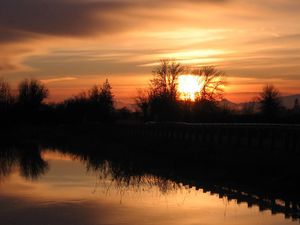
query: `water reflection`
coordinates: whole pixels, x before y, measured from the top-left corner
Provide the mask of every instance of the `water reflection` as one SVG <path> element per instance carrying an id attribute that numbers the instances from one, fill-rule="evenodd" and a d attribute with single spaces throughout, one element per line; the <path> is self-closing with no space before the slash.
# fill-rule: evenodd
<path id="1" fill-rule="evenodd" d="M 227 187 L 198 182 L 195 186 L 184 185 L 170 180 L 163 177 L 159 177 L 148 174 L 144 174 L 143 176 L 137 176 L 127 171 L 123 170 L 107 161 L 102 162 L 101 164 L 91 165 L 91 162 L 87 161 L 88 167 L 99 172 L 101 181 L 109 179 L 112 180 L 116 190 L 121 190 L 120 193 L 124 193 L 124 189 L 130 190 L 134 189 L 137 191 L 143 190 L 144 192 L 146 186 L 148 190 L 156 186 L 162 194 L 167 194 L 178 190 L 194 188 L 197 190 L 201 190 L 205 193 L 208 192 L 212 195 L 216 195 L 220 198 L 224 198 L 229 202 L 233 201 L 237 204 L 247 203 L 248 209 L 257 206 L 260 212 L 269 210 L 273 214 L 284 214 L 287 219 L 291 218 L 293 221 L 300 220 L 300 203 L 289 200 L 271 199 L 264 196 L 259 196 L 255 194 L 247 193 L 236 189 L 232 189 Z"/>
<path id="2" fill-rule="evenodd" d="M 14 211 L 10 212 L 3 210 L 5 199 L 9 202 L 13 202 L 9 197 L 18 192 L 18 198 L 25 196 L 30 196 L 30 200 L 35 199 L 44 199 L 43 204 L 47 203 L 47 210 L 51 206 L 55 212 L 54 207 L 72 210 L 72 213 L 82 214 L 85 209 L 90 217 L 91 208 L 99 209 L 99 205 L 104 204 L 110 205 L 110 211 L 118 211 L 118 217 L 124 212 L 116 205 L 111 206 L 109 198 L 122 200 L 127 195 L 134 195 L 134 201 L 129 201 L 131 206 L 127 208 L 133 207 L 135 216 L 147 214 L 153 216 L 159 212 L 153 209 L 156 207 L 160 208 L 159 199 L 153 193 L 168 199 L 168 205 L 176 197 L 182 202 L 189 198 L 184 209 L 179 209 L 171 206 L 172 217 L 177 218 L 180 214 L 182 223 L 189 220 L 189 224 L 195 223 L 178 212 L 182 210 L 192 214 L 193 218 L 200 213 L 192 210 L 208 210 L 210 216 L 207 220 L 202 217 L 197 218 L 197 222 L 215 224 L 214 213 L 220 212 L 218 198 L 225 201 L 225 205 L 232 204 L 236 206 L 235 210 L 240 210 L 244 216 L 240 218 L 238 224 L 251 224 L 256 220 L 249 216 L 260 217 L 251 210 L 247 211 L 244 206 L 246 202 L 246 208 L 257 208 L 262 212 L 267 211 L 274 215 L 283 214 L 287 218 L 293 219 L 282 221 L 279 217 L 266 219 L 266 214 L 261 214 L 266 223 L 273 224 L 287 224 L 292 221 L 300 221 L 300 203 L 286 199 L 282 200 L 269 198 L 248 192 L 223 186 L 218 186 L 213 184 L 186 180 L 181 182 L 177 177 L 154 174 L 150 171 L 134 168 L 128 162 L 123 164 L 107 160 L 96 153 L 49 150 L 42 150 L 36 145 L 22 145 L 22 147 L 0 147 L 0 178 L 2 182 L 0 186 L 0 219 L 7 220 L 9 215 L 13 215 Z M 124 221 L 111 222 L 117 217 L 107 211 L 111 218 L 106 218 L 105 223 L 118 224 Z M 155 202 L 153 207 L 148 205 L 144 206 L 140 199 L 148 202 L 150 198 Z M 140 212 L 140 208 L 148 206 L 153 212 Z M 89 221 L 83 223 L 88 224 L 106 224 L 102 221 Z M 100 203 L 95 207 L 95 193 L 103 193 L 98 195 Z M 219 224 L 231 224 L 237 222 L 231 218 L 226 221 Z M 167 224 L 171 221 L 157 220 L 157 224 Z M 44 212 L 46 217 L 55 216 L 54 214 Z M 16 173 L 26 179 L 21 182 Z M 135 224 L 149 224 L 141 220 Z M 79 221 L 72 224 L 79 224 L 83 222 L 79 217 Z M 32 208 L 41 208 L 41 203 Z M 34 181 L 28 184 L 26 180 Z M 140 200 L 136 197 L 139 192 Z M 13 179 L 7 180 L 10 175 Z M 93 193 L 92 196 L 85 193 Z M 60 224 L 57 220 L 54 224 Z M 23 224 L 15 222 L 11 224 Z M 54 201 L 55 205 L 49 203 Z M 26 185 L 27 189 L 22 188 Z M 28 216 L 24 213 L 23 217 Z M 63 202 L 65 204 L 56 204 Z"/>
<path id="3" fill-rule="evenodd" d="M 49 168 L 47 163 L 41 156 L 41 151 L 37 145 L 23 145 L 20 147 L 4 147 L 0 148 L 0 181 L 2 181 L 10 175 L 14 168 L 19 170 L 21 176 L 27 179 L 31 180 L 35 180 L 47 172 Z"/>
<path id="4" fill-rule="evenodd" d="M 111 162 L 105 160 L 100 164 L 93 164 L 92 166 L 90 162 L 85 162 L 88 164 L 87 168 L 97 173 L 99 177 L 99 181 L 105 184 L 109 179 L 111 187 L 113 185 L 113 190 L 119 190 L 119 193 L 123 193 L 127 190 L 134 190 L 138 192 L 142 190 L 144 191 L 148 191 L 155 187 L 159 190 L 161 194 L 167 194 L 171 192 L 174 192 L 184 187 L 181 183 L 177 183 L 163 177 L 160 177 L 149 174 L 139 175 L 130 174 L 130 172 L 123 170 L 118 166 Z"/>
<path id="5" fill-rule="evenodd" d="M 0 148 L 0 182 L 4 180 L 5 178 L 9 176 L 9 175 L 12 171 L 13 166 L 15 165 L 17 160 L 16 159 L 16 155 L 13 149 L 4 148 Z"/>

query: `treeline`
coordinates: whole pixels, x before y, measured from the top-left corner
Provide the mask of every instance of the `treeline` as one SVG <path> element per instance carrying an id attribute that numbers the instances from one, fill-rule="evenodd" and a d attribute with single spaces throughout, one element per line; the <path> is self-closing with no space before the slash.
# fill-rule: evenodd
<path id="1" fill-rule="evenodd" d="M 179 100 L 170 98 L 168 94 L 153 95 L 151 92 L 141 95 L 137 99 L 137 104 L 139 107 L 145 121 L 180 121 L 185 122 L 212 123 L 300 123 L 300 107 L 298 99 L 295 99 L 293 108 L 288 108 L 284 107 L 279 90 L 272 85 L 266 85 L 258 95 L 250 102 L 242 104 L 237 107 L 232 107 L 228 102 L 220 100 L 203 98 L 201 97 L 194 100 Z"/>
<path id="2" fill-rule="evenodd" d="M 13 95 L 9 84 L 3 80 L 0 80 L 0 119 L 2 123 L 60 123 L 97 121 L 102 122 L 110 122 L 114 120 L 116 110 L 114 106 L 114 97 L 111 91 L 111 87 L 107 79 L 100 87 L 96 85 L 86 92 L 83 92 L 60 103 L 45 103 L 45 101 L 49 95 L 49 91 L 47 87 L 37 79 L 26 79 L 18 84 L 17 94 Z"/>
<path id="3" fill-rule="evenodd" d="M 114 97 L 110 83 L 106 80 L 102 85 L 95 85 L 89 90 L 72 97 L 62 102 L 53 104 L 46 104 L 45 101 L 49 95 L 49 91 L 47 87 L 37 79 L 26 79 L 20 82 L 18 86 L 17 93 L 13 95 L 10 85 L 5 81 L 0 78 L 0 123 L 15 123 L 70 123 L 99 122 L 103 123 L 112 122 L 118 120 L 141 121 L 168 121 L 201 122 L 223 122 L 274 123 L 300 123 L 300 108 L 298 100 L 295 100 L 294 108 L 290 109 L 283 107 L 280 97 L 280 92 L 273 85 L 266 85 L 254 101 L 243 105 L 241 109 L 234 109 L 227 105 L 222 103 L 225 81 L 225 73 L 212 66 L 207 66 L 195 69 L 182 65 L 175 60 L 163 59 L 160 64 L 153 72 L 153 76 L 147 89 L 139 91 L 135 100 L 136 104 L 136 111 L 130 111 L 126 108 L 116 110 Z M 178 79 L 181 74 L 192 74 L 200 79 L 199 91 L 195 92 L 193 98 L 188 95 L 186 96 L 178 91 Z"/>
<path id="4" fill-rule="evenodd" d="M 266 85 L 258 96 L 251 102 L 244 104 L 241 108 L 237 109 L 232 108 L 222 101 L 223 97 L 225 83 L 225 73 L 212 66 L 206 66 L 194 69 L 183 65 L 173 60 L 161 60 L 161 64 L 157 69 L 153 71 L 153 79 L 150 80 L 150 85 L 148 89 L 141 91 L 136 99 L 136 104 L 145 121 L 175 121 L 198 122 L 241 123 L 300 123 L 300 109 L 298 99 L 295 100 L 295 104 L 293 109 L 288 109 L 284 107 L 281 101 L 281 93 L 272 85 Z M 178 77 L 183 74 L 191 74 L 197 77 L 201 84 L 193 99 L 189 96 L 182 95 L 178 90 Z"/>

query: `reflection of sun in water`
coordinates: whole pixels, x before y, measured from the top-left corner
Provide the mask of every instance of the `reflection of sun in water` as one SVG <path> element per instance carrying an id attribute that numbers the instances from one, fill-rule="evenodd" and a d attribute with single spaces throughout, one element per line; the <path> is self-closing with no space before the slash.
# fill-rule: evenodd
<path id="1" fill-rule="evenodd" d="M 195 101 L 196 98 L 202 88 L 204 83 L 202 79 L 198 76 L 192 75 L 180 75 L 178 79 L 178 90 L 180 95 L 180 99 L 183 100 L 188 100 Z"/>

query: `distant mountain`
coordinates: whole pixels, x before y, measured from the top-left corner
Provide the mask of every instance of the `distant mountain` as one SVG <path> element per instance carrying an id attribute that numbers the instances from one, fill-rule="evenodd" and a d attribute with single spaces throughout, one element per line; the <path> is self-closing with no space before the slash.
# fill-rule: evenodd
<path id="1" fill-rule="evenodd" d="M 281 99 L 283 106 L 289 109 L 293 108 L 295 103 L 295 101 L 297 98 L 300 102 L 300 94 L 295 94 L 297 95 L 282 96 Z"/>
<path id="2" fill-rule="evenodd" d="M 226 99 L 222 99 L 222 100 L 218 102 L 218 104 L 221 108 L 225 108 L 235 110 L 239 110 L 240 108 L 240 104 L 235 103 L 230 101 L 231 100 Z"/>
<path id="3" fill-rule="evenodd" d="M 250 105 L 251 103 L 256 111 L 258 108 L 258 103 L 252 102 L 235 103 L 230 101 L 231 100 L 224 99 L 219 102 L 219 106 L 224 107 L 235 110 L 241 110 L 246 104 Z M 285 108 L 292 109 L 294 106 L 296 98 L 297 100 L 298 98 L 300 104 L 300 94 L 294 94 L 296 95 L 292 95 L 284 96 L 280 97 L 282 104 Z"/>

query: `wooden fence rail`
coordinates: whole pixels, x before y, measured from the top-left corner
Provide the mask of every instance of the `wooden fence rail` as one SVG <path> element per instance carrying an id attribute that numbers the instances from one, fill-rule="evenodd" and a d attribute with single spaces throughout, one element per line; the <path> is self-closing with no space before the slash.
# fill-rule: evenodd
<path id="1" fill-rule="evenodd" d="M 172 141 L 170 140 L 193 143 L 192 142 L 216 146 L 220 146 L 225 145 L 238 147 L 268 149 L 272 150 L 283 149 L 286 151 L 299 151 L 300 147 L 300 125 L 287 125 L 265 124 L 200 124 L 178 123 L 145 123 L 147 124 L 124 125 L 120 125 L 121 133 L 128 137 L 156 140 Z"/>

